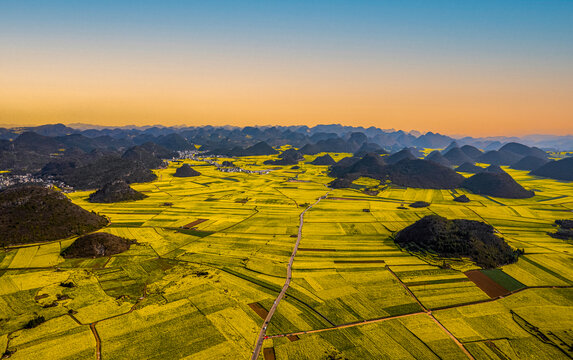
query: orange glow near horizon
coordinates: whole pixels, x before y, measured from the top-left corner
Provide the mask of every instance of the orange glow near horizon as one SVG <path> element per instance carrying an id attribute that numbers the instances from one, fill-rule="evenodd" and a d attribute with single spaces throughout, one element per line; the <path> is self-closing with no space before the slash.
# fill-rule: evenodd
<path id="1" fill-rule="evenodd" d="M 141 14 L 140 22 L 129 23 L 131 10 L 115 24 L 103 21 L 97 27 L 85 18 L 85 28 L 75 21 L 76 12 L 62 25 L 52 17 L 40 17 L 47 27 L 23 28 L 17 24 L 0 34 L 0 44 L 5 50 L 0 58 L 0 124 L 25 126 L 52 123 L 84 123 L 108 126 L 137 125 L 236 125 L 301 125 L 334 124 L 437 132 L 453 135 L 484 136 L 540 134 L 573 135 L 573 72 L 568 34 L 554 29 L 543 36 L 539 35 L 540 24 L 532 25 L 531 19 L 538 19 L 536 11 L 516 21 L 513 10 L 494 27 L 472 12 L 463 13 L 484 28 L 474 29 L 461 21 L 455 31 L 446 26 L 448 21 L 458 21 L 436 10 L 436 18 L 424 18 L 406 27 L 393 14 L 391 7 L 371 13 L 366 9 L 350 7 L 357 12 L 355 19 L 343 6 L 331 24 L 321 8 L 316 9 L 316 17 L 288 16 L 279 11 L 266 14 L 279 23 L 249 14 L 242 18 L 230 13 L 221 19 L 218 29 L 201 19 L 193 6 L 183 18 L 158 6 L 157 11 L 166 11 L 166 18 L 175 17 L 173 21 L 150 27 L 151 20 Z M 261 21 L 258 27 L 249 25 L 250 21 Z M 186 16 L 196 16 L 196 21 L 189 21 Z M 387 16 L 386 21 L 379 21 L 378 16 Z"/>
<path id="2" fill-rule="evenodd" d="M 331 52 L 319 50 L 290 52 L 282 48 L 250 53 L 231 46 L 218 49 L 202 44 L 191 49 L 170 48 L 159 41 L 148 48 L 123 48 L 110 44 L 107 52 L 99 52 L 97 46 L 88 46 L 81 52 L 71 52 L 56 47 L 32 48 L 23 44 L 0 59 L 0 125 L 25 126 L 52 123 L 84 123 L 108 126 L 137 125 L 215 125 L 301 125 L 334 124 L 438 132 L 443 134 L 477 136 L 505 136 L 533 134 L 573 134 L 573 84 L 571 66 L 560 60 L 538 62 L 533 72 L 530 63 L 520 64 L 503 57 L 474 64 L 469 56 L 458 58 L 424 52 L 420 55 L 404 53 L 394 58 L 373 51 L 368 58 L 359 52 Z"/>
<path id="3" fill-rule="evenodd" d="M 229 74 L 207 77 L 188 75 L 173 79 L 133 74 L 103 76 L 99 74 L 70 75 L 53 73 L 46 79 L 40 74 L 29 74 L 24 82 L 21 77 L 10 78 L 5 73 L 0 79 L 13 86 L 0 90 L 0 124 L 23 125 L 38 125 L 48 123 L 84 123 L 109 126 L 134 125 L 233 125 L 237 126 L 258 125 L 309 125 L 338 123 L 347 125 L 426 131 L 475 136 L 520 135 L 536 133 L 573 134 L 573 112 L 570 95 L 573 89 L 555 88 L 550 84 L 490 84 L 479 79 L 466 78 L 461 80 L 462 85 L 454 80 L 399 78 L 389 72 L 367 80 L 353 74 L 347 77 L 339 76 L 290 77 L 267 73 L 251 78 Z"/>

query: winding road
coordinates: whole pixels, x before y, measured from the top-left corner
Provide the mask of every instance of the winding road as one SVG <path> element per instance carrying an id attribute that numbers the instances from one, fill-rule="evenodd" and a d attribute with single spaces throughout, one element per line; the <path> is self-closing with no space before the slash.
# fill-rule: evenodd
<path id="1" fill-rule="evenodd" d="M 285 283 L 281 291 L 275 300 L 266 317 L 257 339 L 256 345 L 250 360 L 254 360 L 258 359 L 264 341 L 266 336 L 266 332 L 268 325 L 276 310 L 280 302 L 284 297 L 290 285 L 292 277 L 292 267 L 302 236 L 302 231 L 305 213 L 327 196 L 329 192 L 322 196 L 314 203 L 306 208 L 299 216 L 300 221 L 299 224 L 297 240 L 287 266 L 287 275 Z"/>

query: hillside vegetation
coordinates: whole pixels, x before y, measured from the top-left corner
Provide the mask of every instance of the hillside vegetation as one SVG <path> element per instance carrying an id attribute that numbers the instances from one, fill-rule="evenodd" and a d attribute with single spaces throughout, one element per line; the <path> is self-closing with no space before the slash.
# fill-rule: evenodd
<path id="1" fill-rule="evenodd" d="M 484 268 L 495 268 L 499 266 L 516 262 L 520 251 L 515 251 L 501 238 L 496 235 L 492 226 L 479 221 L 458 219 L 452 220 L 436 215 L 428 215 L 395 234 L 395 242 L 402 247 L 412 251 L 418 251 L 434 253 L 442 257 L 468 257 L 478 265 Z"/>
<path id="2" fill-rule="evenodd" d="M 182 166 L 178 168 L 175 172 L 174 177 L 192 177 L 199 176 L 202 174 L 201 173 L 194 169 L 188 164 L 183 164 Z"/>
<path id="3" fill-rule="evenodd" d="M 106 225 L 109 221 L 104 217 L 88 211 L 72 203 L 64 194 L 50 189 L 37 186 L 24 186 L 6 189 L 0 193 L 0 246 L 5 246 L 50 241 L 94 231 Z"/>
<path id="4" fill-rule="evenodd" d="M 545 164 L 531 172 L 531 174 L 544 177 L 560 180 L 564 180 L 573 181 L 573 157 L 569 157 L 556 161 L 549 162 Z"/>
<path id="5" fill-rule="evenodd" d="M 147 197 L 147 196 L 131 188 L 125 181 L 121 180 L 117 180 L 106 184 L 100 189 L 93 193 L 89 195 L 89 201 L 93 203 L 110 203 L 126 201 L 132 201 L 141 200 Z"/>
<path id="6" fill-rule="evenodd" d="M 316 165 L 326 165 L 330 166 L 335 164 L 336 163 L 334 159 L 328 154 L 324 154 L 326 155 L 320 156 L 318 157 L 311 162 L 311 164 Z"/>
<path id="7" fill-rule="evenodd" d="M 329 176 L 340 178 L 355 179 L 363 176 L 369 177 L 383 181 L 389 181 L 400 186 L 430 189 L 451 189 L 459 187 L 465 178 L 448 167 L 444 166 L 432 161 L 417 159 L 411 160 L 407 154 L 412 154 L 408 151 L 403 151 L 401 157 L 405 157 L 400 161 L 388 164 L 389 157 L 381 157 L 376 154 L 368 154 L 361 159 L 353 158 L 347 158 L 343 159 L 330 168 Z M 334 182 L 330 185 L 338 186 L 349 183 L 346 181 L 339 181 Z"/>
<path id="8" fill-rule="evenodd" d="M 527 190 L 513 179 L 511 176 L 501 169 L 501 172 L 495 172 L 485 171 L 474 175 L 463 182 L 462 186 L 467 189 L 477 194 L 486 195 L 504 198 L 511 198 L 516 199 L 529 198 L 535 195 L 533 191 Z"/>
<path id="9" fill-rule="evenodd" d="M 62 162 L 49 163 L 41 170 L 41 176 L 48 177 L 63 182 L 77 189 L 85 190 L 98 188 L 109 182 L 120 179 L 129 183 L 154 181 L 157 177 L 153 172 L 141 162 L 121 157 L 112 154 L 98 157 L 94 159 L 90 159 L 86 162 L 80 161 L 60 163 Z"/>
<path id="10" fill-rule="evenodd" d="M 554 225 L 558 226 L 558 230 L 555 232 L 551 232 L 547 234 L 553 237 L 564 240 L 573 240 L 573 220 L 556 220 Z"/>
<path id="11" fill-rule="evenodd" d="M 134 241 L 106 233 L 94 233 L 79 237 L 67 248 L 62 253 L 63 258 L 95 258 L 109 256 L 127 251 L 134 242 Z"/>

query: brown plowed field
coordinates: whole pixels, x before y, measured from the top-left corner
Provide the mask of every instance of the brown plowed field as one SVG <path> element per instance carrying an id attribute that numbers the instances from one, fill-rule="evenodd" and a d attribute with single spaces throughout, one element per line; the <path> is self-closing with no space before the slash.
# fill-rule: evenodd
<path id="1" fill-rule="evenodd" d="M 499 296 L 503 296 L 509 294 L 510 292 L 502 286 L 489 277 L 479 270 L 472 270 L 464 273 L 469 279 L 473 282 L 483 291 L 492 298 L 495 298 Z"/>
<path id="2" fill-rule="evenodd" d="M 287 337 L 291 342 L 299 340 L 299 337 L 296 335 L 287 335 Z"/>
<path id="3" fill-rule="evenodd" d="M 255 302 L 253 303 L 248 304 L 248 306 L 264 320 L 267 316 L 268 315 L 268 311 L 262 307 L 259 303 Z M 274 355 L 274 351 L 273 349 L 273 353 Z"/>
<path id="4" fill-rule="evenodd" d="M 263 356 L 264 360 L 274 360 L 276 359 L 275 354 L 274 347 L 269 347 L 271 348 L 264 348 L 263 351 Z"/>
<path id="5" fill-rule="evenodd" d="M 191 229 L 191 228 L 204 222 L 210 220 L 208 219 L 198 219 L 194 221 L 183 226 L 181 227 L 184 229 Z"/>

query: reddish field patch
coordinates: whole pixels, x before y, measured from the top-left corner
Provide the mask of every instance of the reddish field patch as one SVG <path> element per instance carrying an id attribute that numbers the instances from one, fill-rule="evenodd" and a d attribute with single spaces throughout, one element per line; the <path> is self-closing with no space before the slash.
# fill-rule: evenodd
<path id="1" fill-rule="evenodd" d="M 291 342 L 299 340 L 299 337 L 296 335 L 287 335 L 287 337 Z"/>
<path id="2" fill-rule="evenodd" d="M 267 316 L 268 315 L 268 311 L 259 304 L 260 303 L 255 302 L 253 303 L 248 304 L 248 306 L 264 320 Z M 273 350 L 273 355 L 274 353 L 274 348 Z"/>
<path id="3" fill-rule="evenodd" d="M 493 298 L 506 295 L 510 293 L 509 291 L 489 277 L 479 270 L 472 270 L 464 273 L 469 279 L 473 282 L 483 291 L 489 296 Z"/>
<path id="4" fill-rule="evenodd" d="M 271 348 L 264 348 L 263 350 L 263 354 L 264 360 L 275 360 L 276 358 L 275 354 L 274 347 L 269 347 Z"/>
<path id="5" fill-rule="evenodd" d="M 196 226 L 204 222 L 210 220 L 208 219 L 198 219 L 194 221 L 183 226 L 181 227 L 184 229 L 191 229 Z"/>

